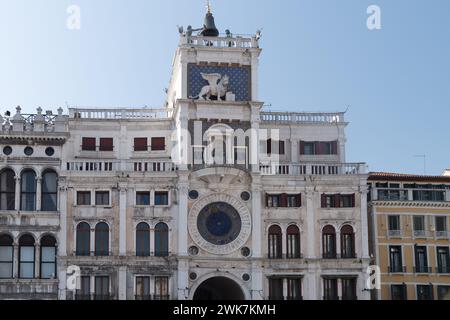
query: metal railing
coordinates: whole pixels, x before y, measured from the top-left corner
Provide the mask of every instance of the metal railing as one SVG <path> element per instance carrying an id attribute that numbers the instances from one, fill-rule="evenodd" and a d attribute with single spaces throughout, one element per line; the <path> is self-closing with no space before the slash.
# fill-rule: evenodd
<path id="1" fill-rule="evenodd" d="M 437 269 L 437 273 L 442 274 L 450 274 L 450 266 L 438 266 Z"/>
<path id="2" fill-rule="evenodd" d="M 404 235 L 403 234 L 402 230 L 388 230 L 388 237 L 395 238 L 400 238 Z"/>
<path id="3" fill-rule="evenodd" d="M 417 266 L 413 267 L 413 273 L 422 273 L 427 274 L 432 273 L 432 267 L 424 266 Z"/>
<path id="4" fill-rule="evenodd" d="M 407 270 L 406 266 L 388 266 L 388 273 L 406 273 L 407 271 Z"/>

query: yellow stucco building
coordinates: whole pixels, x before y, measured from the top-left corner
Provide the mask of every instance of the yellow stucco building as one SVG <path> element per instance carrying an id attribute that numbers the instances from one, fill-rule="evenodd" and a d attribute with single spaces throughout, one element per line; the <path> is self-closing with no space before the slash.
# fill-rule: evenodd
<path id="1" fill-rule="evenodd" d="M 373 264 L 379 266 L 381 271 L 381 290 L 374 290 L 373 298 L 383 300 L 450 300 L 450 234 L 449 230 L 450 214 L 450 177 L 447 170 L 442 176 L 425 176 L 385 173 L 371 173 L 368 182 L 370 191 L 368 212 L 369 216 L 369 242 Z"/>

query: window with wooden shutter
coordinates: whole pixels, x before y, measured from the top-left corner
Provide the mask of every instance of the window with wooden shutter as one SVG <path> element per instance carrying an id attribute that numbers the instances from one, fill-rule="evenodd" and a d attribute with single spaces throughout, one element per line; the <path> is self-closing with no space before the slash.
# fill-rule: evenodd
<path id="1" fill-rule="evenodd" d="M 304 141 L 300 141 L 300 155 L 305 155 L 305 143 Z"/>
<path id="2" fill-rule="evenodd" d="M 333 152 L 330 152 L 334 155 L 338 155 L 338 143 L 337 141 L 333 141 L 331 144 L 331 148 L 332 149 L 331 151 Z"/>
<path id="3" fill-rule="evenodd" d="M 82 138 L 82 150 L 85 151 L 96 151 L 96 138 Z"/>
<path id="4" fill-rule="evenodd" d="M 280 207 L 287 207 L 287 199 L 288 201 L 287 197 L 288 198 L 287 194 L 282 194 L 281 197 L 281 203 Z"/>
<path id="5" fill-rule="evenodd" d="M 100 146 L 99 150 L 102 151 L 113 151 L 113 138 L 100 138 Z"/>
<path id="6" fill-rule="evenodd" d="M 322 194 L 321 197 L 321 208 L 327 208 L 327 196 L 326 194 Z"/>
<path id="7" fill-rule="evenodd" d="M 164 151 L 165 149 L 165 138 L 163 137 L 154 137 L 156 138 L 152 138 L 151 147 L 153 152 L 154 151 Z"/>
<path id="8" fill-rule="evenodd" d="M 134 141 L 134 151 L 137 152 L 148 151 L 148 142 L 147 138 L 135 138 Z"/>
<path id="9" fill-rule="evenodd" d="M 341 196 L 340 194 L 336 194 L 335 196 L 334 194 L 334 205 L 332 207 L 336 208 L 340 208 L 341 206 L 340 204 L 341 200 Z"/>

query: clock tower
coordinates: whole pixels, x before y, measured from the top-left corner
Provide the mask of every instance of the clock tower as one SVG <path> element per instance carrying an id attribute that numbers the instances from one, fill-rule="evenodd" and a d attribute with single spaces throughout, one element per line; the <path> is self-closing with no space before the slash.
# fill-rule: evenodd
<path id="1" fill-rule="evenodd" d="M 258 163 L 260 111 L 263 103 L 258 100 L 258 64 L 261 51 L 259 44 L 260 32 L 252 36 L 233 35 L 229 29 L 222 34 L 217 28 L 209 2 L 203 28 L 179 27 L 180 41 L 173 60 L 173 70 L 167 94 L 166 106 L 175 119 L 176 133 L 172 138 L 173 148 L 172 157 L 180 169 L 180 178 L 187 182 L 183 188 L 179 188 L 177 253 L 179 257 L 178 276 L 178 299 L 187 299 L 203 297 L 226 299 L 234 299 L 232 295 L 216 295 L 220 292 L 209 292 L 201 283 L 208 281 L 223 283 L 224 287 L 247 288 L 243 290 L 236 289 L 233 295 L 246 299 L 262 299 L 254 293 L 262 291 L 262 268 L 251 258 L 261 258 L 261 199 L 259 167 Z"/>

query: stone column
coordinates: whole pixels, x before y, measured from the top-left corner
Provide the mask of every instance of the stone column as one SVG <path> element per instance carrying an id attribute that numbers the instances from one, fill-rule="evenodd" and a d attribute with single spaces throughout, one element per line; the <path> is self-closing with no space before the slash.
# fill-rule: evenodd
<path id="1" fill-rule="evenodd" d="M 361 240 L 361 252 L 362 258 L 369 258 L 369 247 L 368 242 L 369 244 L 368 233 L 368 224 L 367 201 L 367 195 L 368 189 L 366 184 L 362 184 L 360 187 L 360 206 L 361 224 L 360 228 Z"/>
<path id="2" fill-rule="evenodd" d="M 63 256 L 61 257 L 67 256 L 67 238 L 68 234 L 67 229 L 67 192 L 68 190 L 65 184 L 65 180 L 59 178 L 58 183 L 60 184 L 59 188 L 58 203 L 58 209 L 60 216 L 60 231 L 58 234 L 58 256 Z"/>
<path id="3" fill-rule="evenodd" d="M 298 148 L 299 148 L 299 141 L 297 140 L 291 140 L 291 162 L 294 163 L 298 163 L 299 161 L 299 152 L 300 152 Z"/>
<path id="4" fill-rule="evenodd" d="M 252 175 L 253 180 L 252 187 L 252 257 L 256 260 L 252 264 L 252 300 L 264 300 L 264 295 L 263 284 L 264 278 L 261 263 L 259 260 L 263 257 L 262 247 L 263 239 L 263 230 L 262 221 L 263 217 L 262 202 L 262 195 L 261 176 L 254 172 Z"/>
<path id="5" fill-rule="evenodd" d="M 14 243 L 13 248 L 13 278 L 16 279 L 19 277 L 19 245 L 16 243 Z"/>
<path id="6" fill-rule="evenodd" d="M 126 214 L 127 206 L 127 186 L 123 184 L 120 184 L 119 187 L 119 223 L 119 255 L 122 256 L 126 256 L 126 242 L 127 232 L 126 234 L 127 228 Z"/>
<path id="7" fill-rule="evenodd" d="M 260 125 L 260 112 L 261 104 L 251 104 L 251 122 L 250 143 L 250 147 L 249 154 L 250 164 L 253 172 L 259 172 L 259 167 L 260 145 L 260 131 L 259 133 Z"/>
<path id="8" fill-rule="evenodd" d="M 306 237 L 307 241 L 306 246 L 306 258 L 311 259 L 315 259 L 317 255 L 315 248 L 316 242 L 320 239 L 320 235 L 316 234 L 315 229 L 316 229 L 314 213 L 314 195 L 315 193 L 313 187 L 307 187 L 306 192 L 306 210 L 307 214 L 306 219 Z"/>
<path id="9" fill-rule="evenodd" d="M 42 207 L 42 178 L 41 176 L 37 176 L 36 179 L 36 206 L 35 211 L 41 211 Z"/>
<path id="10" fill-rule="evenodd" d="M 66 293 L 67 287 L 66 288 L 67 282 L 67 270 L 64 266 L 63 268 L 60 268 L 58 272 L 58 281 L 59 279 L 58 288 L 58 299 L 63 301 L 67 299 L 67 291 Z M 74 294 L 75 296 L 75 291 Z"/>
<path id="11" fill-rule="evenodd" d="M 40 245 L 41 244 L 37 243 L 35 245 L 35 273 L 34 278 L 39 279 L 40 277 Z"/>
<path id="12" fill-rule="evenodd" d="M 187 219 L 188 215 L 188 195 L 189 185 L 187 172 L 180 172 L 180 175 L 178 185 L 178 223 L 177 227 L 178 231 L 178 238 L 177 249 L 179 261 L 178 262 L 178 269 L 177 273 L 178 289 L 177 295 L 179 300 L 186 300 L 187 298 L 189 285 L 188 274 L 189 270 L 188 253 L 188 223 Z"/>
<path id="13" fill-rule="evenodd" d="M 20 199 L 21 191 L 21 180 L 20 176 L 16 176 L 15 179 L 15 209 L 16 211 L 20 211 L 21 209 L 21 203 Z"/>
<path id="14" fill-rule="evenodd" d="M 120 267 L 119 268 L 119 272 L 118 277 L 119 283 L 118 288 L 119 286 L 119 300 L 127 300 L 127 268 L 126 266 L 122 266 Z"/>

